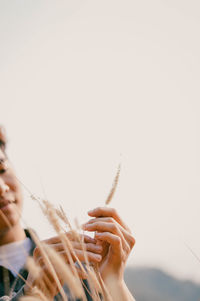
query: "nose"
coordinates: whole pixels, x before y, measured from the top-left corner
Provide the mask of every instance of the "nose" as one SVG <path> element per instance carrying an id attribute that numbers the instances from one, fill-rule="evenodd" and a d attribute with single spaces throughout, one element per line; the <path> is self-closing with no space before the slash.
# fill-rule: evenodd
<path id="1" fill-rule="evenodd" d="M 1 178 L 0 181 L 0 196 L 2 196 L 7 192 L 9 191 L 9 187 Z"/>

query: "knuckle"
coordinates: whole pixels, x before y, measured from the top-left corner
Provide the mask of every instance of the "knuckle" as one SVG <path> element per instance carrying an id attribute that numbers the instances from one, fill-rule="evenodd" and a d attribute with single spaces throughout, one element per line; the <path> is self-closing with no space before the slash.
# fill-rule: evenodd
<path id="1" fill-rule="evenodd" d="M 53 236 L 55 237 L 52 237 L 48 239 L 43 240 L 43 243 L 48 244 L 52 244 L 56 243 L 59 239 L 59 237 L 57 236 Z"/>
<path id="2" fill-rule="evenodd" d="M 130 238 L 130 247 L 133 248 L 135 244 L 136 241 L 134 237 L 131 235 Z"/>
<path id="3" fill-rule="evenodd" d="M 112 231 L 116 232 L 118 229 L 116 224 L 114 223 L 110 225 Z"/>
<path id="4" fill-rule="evenodd" d="M 99 211 L 103 211 L 104 209 L 104 207 L 100 207 L 100 206 L 95 209 L 95 210 Z"/>
<path id="5" fill-rule="evenodd" d="M 115 221 L 113 217 L 108 217 L 108 222 L 113 223 L 115 223 Z"/>
<path id="6" fill-rule="evenodd" d="M 125 262 L 126 262 L 127 258 L 127 256 L 125 252 L 122 252 L 121 257 L 122 257 L 122 261 Z"/>
<path id="7" fill-rule="evenodd" d="M 116 235 L 115 240 L 118 245 L 121 245 L 121 240 L 119 236 L 117 236 Z"/>
<path id="8" fill-rule="evenodd" d="M 43 240 L 43 243 L 48 244 L 50 244 L 52 242 L 53 238 L 51 238 L 49 239 Z"/>
<path id="9" fill-rule="evenodd" d="M 126 253 L 129 254 L 131 250 L 130 244 L 129 246 L 127 243 L 126 248 Z"/>
<path id="10" fill-rule="evenodd" d="M 113 216 L 116 216 L 117 214 L 117 210 L 114 208 L 110 208 L 110 210 Z"/>

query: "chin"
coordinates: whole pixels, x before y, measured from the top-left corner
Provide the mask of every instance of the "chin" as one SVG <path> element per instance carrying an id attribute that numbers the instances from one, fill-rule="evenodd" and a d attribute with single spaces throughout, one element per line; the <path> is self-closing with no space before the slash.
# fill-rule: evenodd
<path id="1" fill-rule="evenodd" d="M 9 214 L 5 215 L 7 214 L 0 214 L 1 215 L 0 220 L 0 231 L 4 230 L 8 229 L 6 230 L 12 229 L 12 228 L 17 226 L 20 222 L 18 214 L 14 213 Z"/>

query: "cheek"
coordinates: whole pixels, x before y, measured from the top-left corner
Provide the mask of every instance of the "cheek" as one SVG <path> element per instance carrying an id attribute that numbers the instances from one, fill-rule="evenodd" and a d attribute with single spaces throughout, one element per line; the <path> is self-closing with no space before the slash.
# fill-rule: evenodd
<path id="1" fill-rule="evenodd" d="M 9 182 L 8 180 L 7 185 L 9 186 L 10 192 L 10 193 L 14 194 L 15 198 L 17 202 L 18 203 L 22 202 L 23 197 L 22 196 L 22 191 L 20 186 L 18 182 L 16 181 L 11 181 Z"/>
<path id="2" fill-rule="evenodd" d="M 21 189 L 19 186 L 14 184 L 15 183 L 10 183 L 9 187 L 10 189 L 10 194 L 12 195 L 11 197 L 15 202 L 16 210 L 20 211 L 20 213 L 23 206 L 23 197 Z"/>
<path id="3" fill-rule="evenodd" d="M 23 199 L 22 194 L 19 190 L 19 192 L 15 192 L 15 198 L 16 206 L 21 210 L 23 206 Z"/>
<path id="4" fill-rule="evenodd" d="M 3 212 L 3 214 L 0 214 L 0 230 L 5 229 L 12 227 L 18 223 L 20 219 L 20 211 L 15 204 L 12 204 L 9 209 Z"/>

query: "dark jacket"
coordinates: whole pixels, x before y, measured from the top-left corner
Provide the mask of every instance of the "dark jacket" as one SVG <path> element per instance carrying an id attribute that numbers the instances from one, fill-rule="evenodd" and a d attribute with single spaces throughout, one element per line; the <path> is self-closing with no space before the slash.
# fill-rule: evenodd
<path id="1" fill-rule="evenodd" d="M 24 296 L 24 278 L 26 281 L 28 274 L 28 272 L 24 266 L 19 272 L 20 276 L 14 277 L 14 275 L 9 270 L 4 267 L 0 266 L 0 297 L 0 301 L 2 300 L 1 297 L 13 295 L 13 297 L 11 297 L 10 301 L 19 301 L 20 297 Z M 92 298 L 90 297 L 88 284 L 85 280 L 84 283 L 83 287 L 88 301 L 92 301 Z M 35 244 L 31 237 L 29 232 L 25 229 L 26 236 L 30 238 L 32 242 L 32 247 L 29 255 L 33 255 L 33 252 L 35 248 Z M 65 290 L 68 297 L 68 300 L 72 300 L 74 299 L 70 298 L 70 293 L 68 288 L 64 287 Z M 54 298 L 56 300 L 54 301 L 60 300 L 59 296 Z M 80 299 L 75 300 L 80 301 Z"/>

